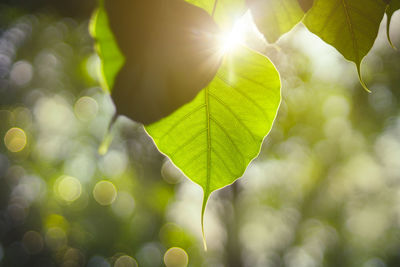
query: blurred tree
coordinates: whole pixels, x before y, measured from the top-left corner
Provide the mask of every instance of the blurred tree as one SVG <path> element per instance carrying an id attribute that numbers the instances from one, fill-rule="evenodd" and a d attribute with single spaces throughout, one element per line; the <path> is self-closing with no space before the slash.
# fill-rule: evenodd
<path id="1" fill-rule="evenodd" d="M 83 1 L 75 0 L 65 1 L 43 0 L 3 0 L 0 2 L 0 6 L 2 6 L 9 9 L 10 5 L 14 8 L 21 9 L 27 13 L 44 11 L 53 13 L 62 16 L 77 18 L 88 18 L 91 14 L 95 7 L 97 3 L 95 0 L 87 0 Z"/>

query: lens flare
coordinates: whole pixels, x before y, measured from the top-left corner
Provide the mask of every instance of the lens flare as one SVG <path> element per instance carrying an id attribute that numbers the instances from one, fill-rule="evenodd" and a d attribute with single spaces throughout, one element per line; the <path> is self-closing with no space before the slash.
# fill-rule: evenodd
<path id="1" fill-rule="evenodd" d="M 221 51 L 222 53 L 226 53 L 232 50 L 239 45 L 244 43 L 245 37 L 245 25 L 242 20 L 238 20 L 234 25 L 231 31 L 229 32 L 223 33 L 221 37 Z"/>

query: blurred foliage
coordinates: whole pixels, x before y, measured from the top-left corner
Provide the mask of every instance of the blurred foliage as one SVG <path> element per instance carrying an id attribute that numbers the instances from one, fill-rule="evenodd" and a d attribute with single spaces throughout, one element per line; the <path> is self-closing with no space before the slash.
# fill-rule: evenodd
<path id="1" fill-rule="evenodd" d="M 200 188 L 188 181 L 157 150 L 141 126 L 123 118 L 119 118 L 112 130 L 113 139 L 107 152 L 100 156 L 98 149 L 107 135 L 107 128 L 114 109 L 109 97 L 98 88 L 97 72 L 99 64 L 88 31 L 88 21 L 57 16 L 43 12 L 26 15 L 10 16 L 11 20 L 0 27 L 0 266 L 187 266 L 354 266 L 400 266 L 400 120 L 399 116 L 400 84 L 400 54 L 389 48 L 384 35 L 379 37 L 371 53 L 365 60 L 365 77 L 373 93 L 367 94 L 358 83 L 351 64 L 343 61 L 339 54 L 300 27 L 279 42 L 279 49 L 256 42 L 251 44 L 267 54 L 280 70 L 283 83 L 283 100 L 278 117 L 258 159 L 252 163 L 243 178 L 230 187 L 221 190 L 211 198 L 206 216 L 206 233 L 209 237 L 209 252 L 203 252 L 199 222 L 202 192 Z M 399 33 L 399 21 L 395 14 L 391 25 Z M 392 34 L 393 43 L 399 43 L 399 35 Z M 6 9 L 15 14 L 22 14 L 17 9 Z"/>
<path id="2" fill-rule="evenodd" d="M 3 23 L 8 22 L 7 18 L 11 17 L 15 17 L 16 13 L 31 12 L 43 12 L 52 13 L 57 15 L 78 18 L 87 18 L 91 13 L 95 7 L 97 2 L 96 0 L 86 0 L 84 1 L 78 0 L 60 1 L 48 0 L 0 0 L 0 9 L 5 11 L 2 17 L 0 17 L 0 22 Z"/>

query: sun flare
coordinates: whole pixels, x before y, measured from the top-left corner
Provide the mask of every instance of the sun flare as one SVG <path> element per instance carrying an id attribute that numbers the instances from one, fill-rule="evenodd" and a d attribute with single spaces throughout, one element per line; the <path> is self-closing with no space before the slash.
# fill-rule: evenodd
<path id="1" fill-rule="evenodd" d="M 254 22 L 250 12 L 246 12 L 243 16 L 236 20 L 232 27 L 230 31 L 223 32 L 220 36 L 219 41 L 220 51 L 222 55 L 234 49 L 240 45 L 243 45 L 247 43 L 249 39 L 254 40 L 264 40 L 263 36 L 258 30 Z"/>
<path id="2" fill-rule="evenodd" d="M 237 20 L 234 25 L 231 30 L 231 31 L 223 33 L 221 36 L 220 45 L 222 54 L 228 52 L 233 49 L 239 45 L 244 43 L 245 39 L 246 29 L 246 24 L 244 20 L 242 19 Z"/>

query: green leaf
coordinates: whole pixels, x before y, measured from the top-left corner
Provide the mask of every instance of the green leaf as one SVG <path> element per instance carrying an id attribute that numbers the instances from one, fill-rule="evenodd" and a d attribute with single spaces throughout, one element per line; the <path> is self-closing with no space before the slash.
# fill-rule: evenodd
<path id="1" fill-rule="evenodd" d="M 360 82 L 365 89 L 369 91 L 365 84 L 362 80 L 360 66 L 362 60 L 372 47 L 377 36 L 379 26 L 385 11 L 385 3 L 381 0 L 316 0 L 304 19 L 305 24 L 309 30 L 317 35 L 323 40 L 337 49 L 346 59 L 351 61 L 356 64 Z"/>
<path id="2" fill-rule="evenodd" d="M 254 20 L 260 31 L 262 32 L 269 43 L 273 43 L 277 41 L 281 35 L 291 30 L 296 24 L 300 22 L 304 15 L 303 11 L 300 6 L 297 0 L 246 0 L 252 14 Z"/>
<path id="3" fill-rule="evenodd" d="M 229 30 L 236 20 L 242 16 L 246 10 L 245 0 L 185 0 L 188 2 L 201 8 L 202 8 L 208 12 L 222 29 Z"/>
<path id="4" fill-rule="evenodd" d="M 98 9 L 94 13 L 92 17 L 89 30 L 91 34 L 95 40 L 95 47 L 98 54 L 101 60 L 101 70 L 100 81 L 102 88 L 107 90 L 110 94 L 114 84 L 115 78 L 117 74 L 123 65 L 125 61 L 124 57 L 120 51 L 113 34 L 110 29 L 109 24 L 108 17 L 101 1 Z"/>
<path id="5" fill-rule="evenodd" d="M 390 25 L 392 16 L 394 13 L 396 11 L 400 9 L 400 0 L 391 0 L 386 9 L 387 19 L 386 31 L 388 40 L 391 46 L 395 49 L 397 48 L 393 45 L 393 44 L 390 37 Z"/>
<path id="6" fill-rule="evenodd" d="M 280 80 L 279 75 L 273 64 L 265 57 L 245 47 L 239 47 L 227 54 L 214 80 L 204 89 L 199 93 L 193 101 L 185 105 L 169 116 L 145 128 L 161 152 L 167 155 L 177 167 L 181 169 L 189 178 L 203 188 L 204 198 L 202 212 L 202 226 L 205 207 L 211 192 L 230 184 L 242 176 L 250 161 L 258 155 L 263 140 L 270 130 L 276 115 L 280 102 Z"/>

